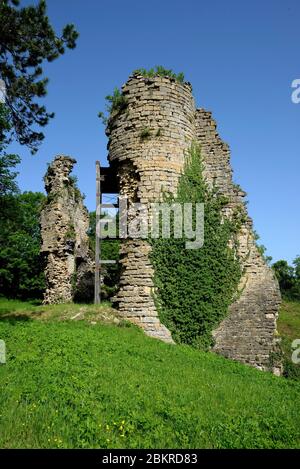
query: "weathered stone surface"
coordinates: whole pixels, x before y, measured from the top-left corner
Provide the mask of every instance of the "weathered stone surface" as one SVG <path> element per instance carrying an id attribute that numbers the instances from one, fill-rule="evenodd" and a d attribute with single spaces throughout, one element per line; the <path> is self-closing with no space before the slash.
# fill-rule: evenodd
<path id="1" fill-rule="evenodd" d="M 185 153 L 194 135 L 194 102 L 189 84 L 180 84 L 169 78 L 159 78 L 149 79 L 141 77 L 133 77 L 123 86 L 123 92 L 128 101 L 127 109 L 122 113 L 112 118 L 107 130 L 109 138 L 109 162 L 116 166 L 119 179 L 120 195 L 127 195 L 129 204 L 137 202 L 149 204 L 160 199 L 163 191 L 176 192 L 178 177 L 183 166 Z M 148 335 L 172 342 L 171 334 L 159 321 L 152 294 L 153 290 L 153 270 L 149 260 L 150 247 L 146 241 L 126 239 L 121 250 L 122 271 L 119 292 L 115 299 L 121 314 L 128 319 L 142 327 Z"/>
<path id="2" fill-rule="evenodd" d="M 235 208 L 246 211 L 243 202 L 244 192 L 233 184 L 229 147 L 221 140 L 216 131 L 216 124 L 208 111 L 195 108 L 190 83 L 181 84 L 167 77 L 146 78 L 141 76 L 132 76 L 122 88 L 128 103 L 126 110 L 111 117 L 107 128 L 109 156 L 110 163 L 115 166 L 119 178 L 120 194 L 129 196 L 129 203 L 139 202 L 149 204 L 160 199 L 163 191 L 176 192 L 179 176 L 182 171 L 186 152 L 192 141 L 197 140 L 201 145 L 206 177 L 209 183 L 215 183 L 230 200 L 223 215 L 229 216 Z M 239 236 L 240 254 L 245 272 L 241 284 L 241 293 L 239 298 L 230 308 L 228 316 L 214 332 L 216 352 L 263 369 L 267 369 L 270 355 L 276 345 L 276 322 L 280 297 L 277 281 L 257 250 L 253 234 L 251 219 L 247 216 Z M 153 299 L 153 271 L 149 258 L 150 247 L 145 240 L 128 239 L 123 242 L 121 254 L 122 270 L 119 292 L 115 298 L 121 314 L 144 329 L 147 334 L 171 342 L 171 333 L 160 323 Z"/>
<path id="3" fill-rule="evenodd" d="M 200 143 L 205 166 L 205 175 L 208 182 L 216 184 L 220 192 L 226 196 L 229 200 L 225 213 L 228 217 L 236 207 L 245 212 L 246 220 L 239 233 L 239 254 L 244 270 L 244 274 L 241 282 L 239 299 L 230 307 L 228 316 L 214 332 L 215 343 L 214 350 L 227 357 L 248 363 L 262 369 L 267 369 L 269 365 L 269 357 L 271 352 L 276 349 L 276 321 L 281 298 L 277 281 L 272 270 L 265 263 L 256 246 L 253 232 L 252 221 L 247 215 L 243 200 L 245 193 L 233 183 L 230 162 L 230 153 L 228 145 L 221 140 L 216 130 L 216 124 L 210 113 L 199 108 L 196 112 L 196 132 L 197 138 Z"/>
<path id="4" fill-rule="evenodd" d="M 46 265 L 45 271 L 46 281 L 46 289 L 44 297 L 44 303 L 54 303 L 69 302 L 73 300 L 76 295 L 79 300 L 91 300 L 93 293 L 94 266 L 90 256 L 87 232 L 89 225 L 89 219 L 88 212 L 83 203 L 82 197 L 70 175 L 76 160 L 66 156 L 58 155 L 49 167 L 45 176 L 45 187 L 48 195 L 47 202 L 41 213 L 41 233 L 42 239 L 41 254 L 45 257 Z"/>

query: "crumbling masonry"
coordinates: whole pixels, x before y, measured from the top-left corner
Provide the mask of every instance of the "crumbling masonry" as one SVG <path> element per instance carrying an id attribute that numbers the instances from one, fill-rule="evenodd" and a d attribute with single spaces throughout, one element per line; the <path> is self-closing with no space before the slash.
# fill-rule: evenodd
<path id="1" fill-rule="evenodd" d="M 46 284 L 46 289 L 44 297 L 44 303 L 49 304 L 74 301 L 74 298 L 87 300 L 93 298 L 94 265 L 89 253 L 89 241 L 87 233 L 89 226 L 89 217 L 88 212 L 83 203 L 82 197 L 74 181 L 70 176 L 71 172 L 76 160 L 66 156 L 58 155 L 49 167 L 45 176 L 45 187 L 48 195 L 46 203 L 41 214 L 41 230 L 42 240 L 41 253 L 44 258 L 46 266 L 45 270 Z"/>
<path id="2" fill-rule="evenodd" d="M 210 113 L 202 109 L 195 109 L 190 83 L 180 83 L 170 77 L 160 77 L 148 78 L 136 75 L 131 77 L 123 87 L 123 94 L 127 101 L 126 109 L 112 114 L 107 127 L 110 166 L 116 171 L 119 182 L 119 193 L 129 198 L 129 202 L 139 202 L 145 204 L 160 200 L 163 191 L 176 192 L 179 177 L 183 169 L 185 155 L 192 141 L 200 142 L 207 183 L 215 183 L 221 193 L 227 196 L 229 202 L 225 212 L 229 215 L 237 206 L 246 211 L 243 201 L 245 193 L 233 183 L 229 146 L 220 139 L 216 129 L 216 124 Z M 271 270 L 265 263 L 256 246 L 252 226 L 252 221 L 245 212 L 246 218 L 239 235 L 239 250 L 245 272 L 241 284 L 242 293 L 239 298 L 230 308 L 227 317 L 214 332 L 215 345 L 214 350 L 223 355 L 266 370 L 269 366 L 270 354 L 274 349 L 276 344 L 276 322 L 280 300 L 278 284 Z M 143 328 L 148 335 L 172 342 L 171 334 L 160 321 L 153 299 L 153 271 L 149 258 L 150 247 L 145 240 L 126 239 L 122 242 L 121 251 L 122 272 L 119 291 L 115 299 L 120 313 L 127 319 Z"/>

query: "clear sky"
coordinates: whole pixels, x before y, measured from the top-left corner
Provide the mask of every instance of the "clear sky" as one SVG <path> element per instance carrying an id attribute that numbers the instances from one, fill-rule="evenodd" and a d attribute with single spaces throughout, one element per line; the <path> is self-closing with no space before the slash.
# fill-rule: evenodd
<path id="1" fill-rule="evenodd" d="M 98 112 L 105 109 L 105 96 L 124 83 L 135 68 L 162 65 L 177 72 L 184 72 L 186 79 L 192 83 L 197 106 L 211 110 L 217 122 L 220 135 L 231 147 L 234 179 L 248 193 L 250 214 L 254 220 L 255 226 L 274 261 L 283 258 L 291 262 L 300 251 L 299 180 L 300 174 L 300 104 L 291 103 L 292 81 L 300 77 L 299 45 L 300 41 L 300 0 L 294 0 L 109 0 L 48 0 L 48 15 L 58 32 L 68 22 L 74 23 L 80 33 L 77 48 L 44 68 L 50 80 L 47 97 L 44 101 L 49 111 L 55 111 L 56 117 L 45 130 L 46 138 L 38 153 L 33 156 L 24 148 L 14 147 L 22 157 L 19 184 L 22 190 L 43 191 L 43 178 L 47 165 L 57 153 L 74 156 L 78 162 L 75 172 L 78 176 L 80 189 L 85 193 L 87 207 L 94 210 L 94 164 L 97 158 L 105 165 L 107 154 L 104 128 L 97 116 Z M 22 5 L 36 2 L 22 0 Z"/>

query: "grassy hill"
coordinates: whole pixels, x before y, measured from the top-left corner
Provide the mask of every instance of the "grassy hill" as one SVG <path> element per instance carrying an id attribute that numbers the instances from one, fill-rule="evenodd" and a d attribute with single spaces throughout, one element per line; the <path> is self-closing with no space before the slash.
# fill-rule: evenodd
<path id="1" fill-rule="evenodd" d="M 186 346 L 168 345 L 147 337 L 138 329 L 116 320 L 113 310 L 106 305 L 98 307 L 66 305 L 43 307 L 4 300 L 0 302 L 0 338 L 5 340 L 7 349 L 7 364 L 0 367 L 0 447 L 5 448 L 197 448 L 300 448 L 300 382 L 271 375 L 209 353 L 203 353 Z M 294 329 L 299 326 L 299 306 L 285 304 L 280 324 L 287 337 L 299 333 Z M 64 320 L 57 322 L 57 317 L 62 315 Z"/>
<path id="2" fill-rule="evenodd" d="M 280 334 L 281 338 L 281 345 L 283 354 L 284 374 L 290 378 L 300 380 L 300 365 L 296 365 L 291 362 L 291 345 L 294 339 L 300 339 L 300 303 L 291 301 L 283 301 L 280 312 L 278 323 L 278 330 Z"/>

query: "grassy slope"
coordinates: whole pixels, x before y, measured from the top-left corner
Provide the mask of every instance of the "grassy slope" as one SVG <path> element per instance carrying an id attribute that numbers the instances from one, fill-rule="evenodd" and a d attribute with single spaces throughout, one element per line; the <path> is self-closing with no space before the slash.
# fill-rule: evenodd
<path id="1" fill-rule="evenodd" d="M 279 331 L 281 335 L 288 338 L 292 341 L 292 340 L 300 338 L 300 302 L 283 301 L 279 317 L 278 326 Z"/>
<path id="2" fill-rule="evenodd" d="M 285 375 L 289 376 L 291 378 L 296 379 L 300 381 L 300 364 L 296 365 L 292 363 L 291 359 L 292 351 L 291 345 L 294 339 L 300 339 L 300 302 L 283 301 L 279 317 L 278 324 L 278 330 L 282 339 L 281 343 L 281 347 L 283 352 L 283 359 L 285 371 Z"/>
<path id="3" fill-rule="evenodd" d="M 48 321 L 35 321 L 32 316 L 41 309 L 19 303 L 2 303 L 2 319 L 0 323 L 0 338 L 5 339 L 8 355 L 7 365 L 0 366 L 0 447 L 62 447 L 77 448 L 81 447 L 215 448 L 300 447 L 300 405 L 299 398 L 300 384 L 229 361 L 210 353 L 203 353 L 184 346 L 173 346 L 148 338 L 139 329 L 98 323 L 93 325 L 83 321 L 55 321 L 51 319 L 53 310 L 64 308 L 72 310 L 73 306 L 48 308 Z M 14 309 L 18 310 L 17 318 L 7 313 Z"/>

